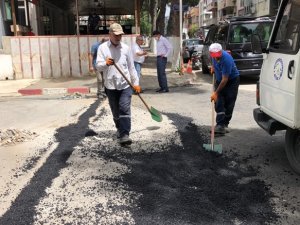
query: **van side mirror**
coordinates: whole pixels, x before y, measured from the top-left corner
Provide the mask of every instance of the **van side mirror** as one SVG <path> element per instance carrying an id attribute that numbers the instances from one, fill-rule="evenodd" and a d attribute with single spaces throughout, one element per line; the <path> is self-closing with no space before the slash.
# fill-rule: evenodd
<path id="1" fill-rule="evenodd" d="M 261 42 L 260 37 L 258 34 L 252 34 L 251 37 L 251 44 L 252 52 L 255 54 L 259 54 L 263 53 Z"/>

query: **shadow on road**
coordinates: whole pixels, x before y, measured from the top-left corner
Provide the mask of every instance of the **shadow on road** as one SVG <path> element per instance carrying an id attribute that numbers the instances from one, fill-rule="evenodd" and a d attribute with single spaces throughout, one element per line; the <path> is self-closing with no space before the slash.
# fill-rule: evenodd
<path id="1" fill-rule="evenodd" d="M 89 119 L 96 114 L 96 110 L 100 103 L 100 100 L 97 100 L 79 117 L 78 122 L 58 129 L 55 135 L 56 142 L 58 142 L 57 148 L 52 152 L 43 165 L 35 174 L 28 185 L 24 188 L 12 204 L 10 208 L 0 219 L 0 225 L 29 225 L 34 224 L 35 207 L 44 196 L 46 196 L 46 189 L 51 186 L 53 180 L 59 176 L 60 170 L 68 166 L 67 161 L 70 156 L 73 152 L 76 145 L 85 137 L 85 133 L 88 129 L 89 123 Z"/>

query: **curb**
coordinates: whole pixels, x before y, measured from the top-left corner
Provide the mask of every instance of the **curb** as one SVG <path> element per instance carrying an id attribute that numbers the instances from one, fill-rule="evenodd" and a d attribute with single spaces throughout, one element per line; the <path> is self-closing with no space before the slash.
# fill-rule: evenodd
<path id="1" fill-rule="evenodd" d="M 19 93 L 24 96 L 31 95 L 49 95 L 66 94 L 72 94 L 76 93 L 87 94 L 94 92 L 92 91 L 91 91 L 89 87 L 73 87 L 71 88 L 49 88 L 31 89 L 19 89 L 18 92 Z"/>

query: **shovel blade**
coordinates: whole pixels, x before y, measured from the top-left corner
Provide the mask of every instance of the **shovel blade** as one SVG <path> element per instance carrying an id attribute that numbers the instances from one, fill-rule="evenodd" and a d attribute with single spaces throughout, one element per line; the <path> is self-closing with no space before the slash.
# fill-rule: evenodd
<path id="1" fill-rule="evenodd" d="M 152 119 L 158 122 L 162 122 L 162 116 L 160 112 L 156 109 L 151 106 L 150 111 Z"/>
<path id="2" fill-rule="evenodd" d="M 208 151 L 212 151 L 217 153 L 222 154 L 222 145 L 220 144 L 212 144 L 214 145 L 210 144 L 203 144 L 203 148 Z"/>

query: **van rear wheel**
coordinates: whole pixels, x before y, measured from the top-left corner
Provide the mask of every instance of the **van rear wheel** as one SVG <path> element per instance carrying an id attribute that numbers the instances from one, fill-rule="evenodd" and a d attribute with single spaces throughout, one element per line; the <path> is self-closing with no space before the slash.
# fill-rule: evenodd
<path id="1" fill-rule="evenodd" d="M 300 174 L 300 131 L 298 130 L 290 129 L 290 128 L 286 131 L 285 140 L 285 148 L 287 156 L 287 157 L 291 166 L 294 170 L 296 173 Z"/>

